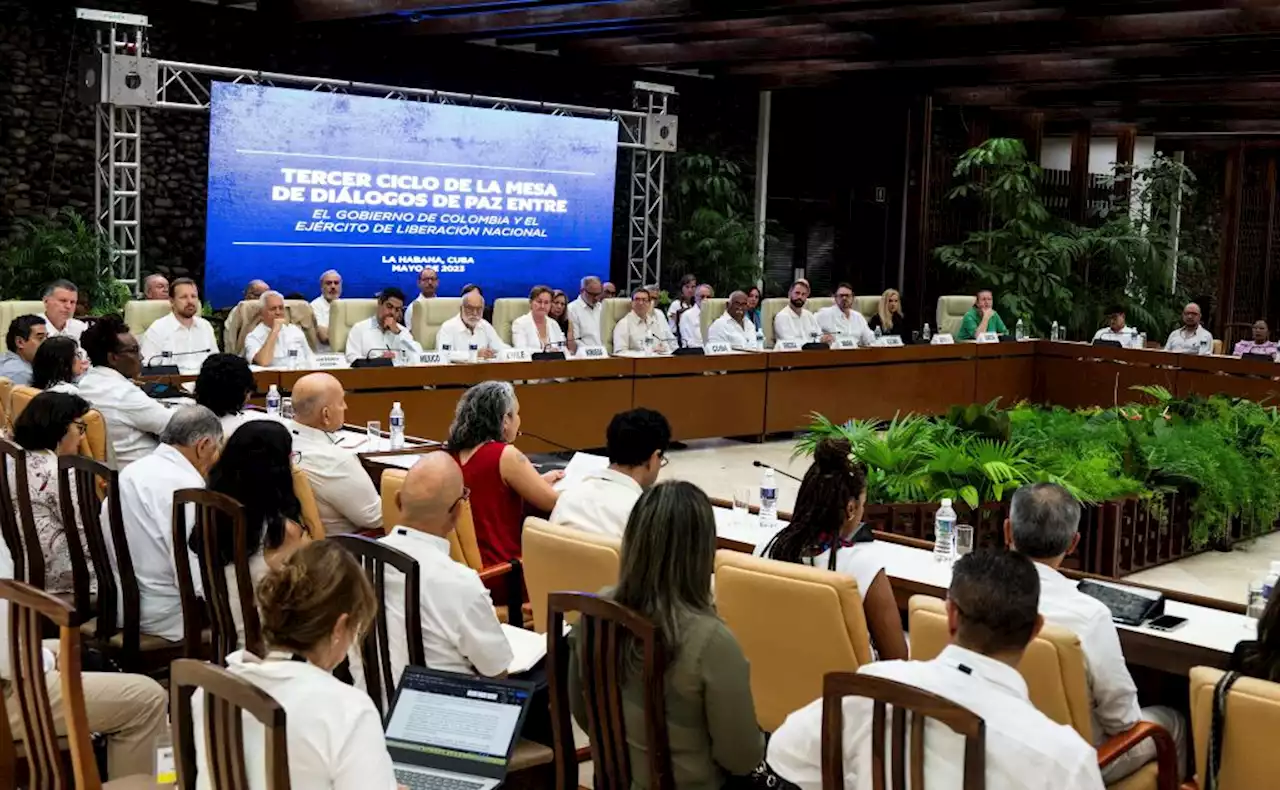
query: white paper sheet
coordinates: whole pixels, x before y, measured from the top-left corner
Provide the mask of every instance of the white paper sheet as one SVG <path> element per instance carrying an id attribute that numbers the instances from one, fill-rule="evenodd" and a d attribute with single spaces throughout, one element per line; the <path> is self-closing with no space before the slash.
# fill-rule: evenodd
<path id="1" fill-rule="evenodd" d="M 508 674 L 515 674 L 527 671 L 531 669 L 547 655 L 547 636 L 533 631 L 514 627 L 504 622 L 501 627 L 508 641 L 513 653 L 513 658 L 508 668 Z"/>
<path id="2" fill-rule="evenodd" d="M 576 452 L 570 460 L 564 469 L 565 476 L 552 487 L 557 491 L 563 491 L 574 485 L 590 474 L 602 471 L 610 465 L 607 457 L 588 453 Z"/>

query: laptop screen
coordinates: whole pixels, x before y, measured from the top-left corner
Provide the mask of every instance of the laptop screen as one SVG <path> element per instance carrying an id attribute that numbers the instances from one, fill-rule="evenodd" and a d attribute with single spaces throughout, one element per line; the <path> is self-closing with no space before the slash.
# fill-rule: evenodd
<path id="1" fill-rule="evenodd" d="M 386 727 L 386 742 L 394 760 L 482 775 L 503 775 L 532 691 L 531 685 L 510 681 L 499 681 L 408 667 L 403 674 Z"/>

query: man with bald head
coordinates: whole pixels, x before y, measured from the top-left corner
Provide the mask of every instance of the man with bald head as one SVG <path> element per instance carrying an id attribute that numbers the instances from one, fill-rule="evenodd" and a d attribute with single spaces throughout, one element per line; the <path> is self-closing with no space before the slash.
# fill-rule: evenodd
<path id="1" fill-rule="evenodd" d="M 359 449 L 339 446 L 337 433 L 342 430 L 346 414 L 345 394 L 340 382 L 328 373 L 312 373 L 299 378 L 292 390 L 294 421 L 291 427 L 294 450 L 300 454 L 298 465 L 306 473 L 316 498 L 319 514 L 327 535 L 369 531 L 382 532 L 381 501 L 378 493 L 356 454 Z"/>
<path id="2" fill-rule="evenodd" d="M 494 611 L 490 596 L 474 569 L 450 559 L 449 534 L 454 531 L 464 502 L 469 497 L 459 465 L 448 453 L 441 451 L 427 454 L 410 469 L 396 498 L 399 514 L 396 528 L 378 542 L 414 557 L 420 569 L 419 603 L 425 666 L 435 670 L 495 677 L 506 674 L 513 653 Z M 408 661 L 405 623 L 403 575 L 388 567 L 386 579 L 385 606 L 393 682 L 397 683 Z M 352 672 L 358 684 L 363 683 L 363 672 L 358 670 L 358 646 L 351 649 Z"/>
<path id="3" fill-rule="evenodd" d="M 1188 303 L 1184 309 L 1182 315 L 1182 326 L 1172 332 L 1168 337 L 1164 350 L 1177 353 L 1204 355 L 1212 355 L 1213 339 L 1212 334 L 1201 325 L 1201 308 L 1195 303 Z"/>
<path id="4" fill-rule="evenodd" d="M 146 300 L 165 301 L 170 300 L 170 284 L 164 275 L 156 273 L 148 276 L 144 281 L 144 296 Z"/>
<path id="5" fill-rule="evenodd" d="M 270 290 L 270 286 L 264 281 L 260 279 L 254 279 L 247 284 L 242 298 L 247 301 L 258 299 L 266 292 Z"/>
<path id="6" fill-rule="evenodd" d="M 725 312 L 708 326 L 707 343 L 728 343 L 733 349 L 761 350 L 757 338 L 754 323 L 746 317 L 748 298 L 744 291 L 734 291 L 729 296 Z"/>
<path id="7" fill-rule="evenodd" d="M 271 368 L 309 369 L 315 367 L 314 356 L 305 335 L 299 327 L 289 322 L 283 296 L 279 292 L 267 290 L 260 298 L 260 322 L 245 339 L 243 356 L 254 365 Z"/>

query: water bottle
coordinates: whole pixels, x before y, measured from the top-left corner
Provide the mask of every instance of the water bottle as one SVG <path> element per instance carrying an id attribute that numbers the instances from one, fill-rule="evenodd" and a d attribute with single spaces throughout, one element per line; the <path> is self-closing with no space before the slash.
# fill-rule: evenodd
<path id="1" fill-rule="evenodd" d="M 943 498 L 935 516 L 935 536 L 934 557 L 937 562 L 950 562 L 953 555 L 953 540 L 954 526 L 957 520 L 957 515 L 952 506 L 952 500 L 948 498 Z"/>
<path id="2" fill-rule="evenodd" d="M 280 417 L 281 397 L 276 384 L 270 384 L 266 399 L 267 415 L 275 417 Z"/>
<path id="3" fill-rule="evenodd" d="M 1015 338 L 1017 341 L 1021 341 L 1025 339 L 1024 326 L 1023 320 L 1019 318 L 1016 323 L 1015 328 Z"/>
<path id="4" fill-rule="evenodd" d="M 776 523 L 776 516 L 777 490 L 774 470 L 767 466 L 763 471 L 760 493 L 759 521 L 761 527 L 772 528 Z"/>
<path id="5" fill-rule="evenodd" d="M 1263 584 L 1263 595 L 1269 600 L 1273 590 L 1274 590 L 1278 581 L 1280 581 L 1280 561 L 1271 561 L 1269 570 L 1264 579 Z"/>
<path id="6" fill-rule="evenodd" d="M 400 402 L 393 402 L 389 417 L 390 445 L 390 450 L 396 450 L 403 449 L 404 445 L 405 425 L 405 416 Z"/>
<path id="7" fill-rule="evenodd" d="M 1145 332 L 1139 332 L 1137 336 L 1137 343 L 1136 347 L 1141 349 L 1145 349 L 1147 340 Z"/>
<path id="8" fill-rule="evenodd" d="M 474 363 L 478 361 L 478 343 L 471 343 L 469 346 L 469 362 Z"/>
<path id="9" fill-rule="evenodd" d="M 756 327 L 756 347 L 762 349 L 764 348 L 764 335 L 762 327 Z"/>
<path id="10" fill-rule="evenodd" d="M 921 338 L 926 342 L 930 341 L 932 335 L 929 323 L 924 323 L 921 333 Z"/>
<path id="11" fill-rule="evenodd" d="M 1057 341 L 1060 339 L 1059 332 L 1059 323 L 1056 321 L 1054 321 L 1051 326 L 1051 334 L 1050 339 L 1053 341 Z"/>
<path id="12" fill-rule="evenodd" d="M 877 326 L 874 331 L 874 336 L 878 341 L 883 335 L 882 328 L 879 326 Z"/>

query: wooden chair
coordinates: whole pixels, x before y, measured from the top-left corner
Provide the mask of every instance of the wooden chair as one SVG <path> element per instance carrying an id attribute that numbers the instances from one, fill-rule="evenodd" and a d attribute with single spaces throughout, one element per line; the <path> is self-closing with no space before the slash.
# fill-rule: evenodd
<path id="1" fill-rule="evenodd" d="M 45 584 L 45 563 L 34 521 L 27 473 L 26 452 L 14 442 L 0 437 L 0 533 L 9 549 L 15 568 L 15 579 L 26 582 L 43 591 Z M 10 482 L 10 469 L 13 469 L 13 483 Z"/>
<path id="2" fill-rule="evenodd" d="M 406 641 L 409 665 L 426 666 L 422 634 L 420 607 L 420 580 L 418 563 L 410 556 L 396 549 L 369 538 L 353 535 L 341 535 L 331 538 L 351 553 L 360 562 L 375 590 L 379 603 L 374 628 L 370 628 L 360 646 L 361 659 L 366 689 L 380 713 L 384 715 L 393 696 L 396 683 L 390 660 L 388 625 L 386 611 L 386 568 L 390 566 L 404 575 L 404 602 Z"/>
<path id="3" fill-rule="evenodd" d="M 9 608 L 8 639 L 14 682 L 14 697 L 19 705 L 23 744 L 28 768 L 29 788 L 76 788 L 80 790 L 101 790 L 102 786 L 92 745 L 84 699 L 81 674 L 80 634 L 74 609 L 67 603 L 22 581 L 0 580 L 0 602 L 6 602 Z M 43 621 L 52 622 L 58 628 L 62 717 L 65 723 L 71 758 L 71 777 L 63 760 L 45 677 L 41 636 L 43 631 Z M 13 778 L 16 774 L 17 755 L 3 696 L 0 694 L 0 776 Z M 154 777 L 116 777 L 111 786 L 154 787 Z"/>
<path id="4" fill-rule="evenodd" d="M 641 615 L 612 601 L 591 594 L 558 592 L 549 594 L 548 677 L 555 748 L 556 789 L 575 790 L 578 786 L 578 759 L 573 740 L 568 682 L 570 645 L 563 629 L 566 612 L 576 612 L 580 615 L 575 630 L 578 645 L 581 682 L 587 709 L 587 734 L 590 740 L 594 772 L 594 787 L 598 790 L 625 790 L 631 786 L 630 750 L 623 714 L 622 684 L 625 657 L 622 651 L 625 635 L 637 641 L 643 657 L 640 669 L 644 692 L 645 739 L 650 790 L 670 790 L 674 787 L 665 714 L 665 689 L 666 653 L 655 626 Z"/>
<path id="5" fill-rule="evenodd" d="M 268 693 L 220 667 L 190 659 L 181 659 L 173 662 L 169 692 L 179 790 L 195 790 L 198 770 L 209 770 L 209 785 L 216 790 L 247 790 L 251 785 L 246 775 L 244 753 L 243 712 L 252 715 L 265 729 L 265 749 L 266 787 L 270 790 L 289 790 L 290 785 L 285 711 Z M 203 718 L 207 765 L 197 766 L 193 723 L 192 696 L 196 687 L 203 691 Z"/>
<path id="6" fill-rule="evenodd" d="M 97 409 L 90 409 L 83 418 L 86 426 L 86 430 L 80 441 L 79 453 L 83 455 L 104 463 L 108 461 L 109 448 L 108 446 L 106 420 Z"/>
<path id="7" fill-rule="evenodd" d="M 874 787 L 895 790 L 924 787 L 924 734 L 926 718 L 934 718 L 965 738 L 964 790 L 985 790 L 985 724 L 982 719 L 964 707 L 925 691 L 890 680 L 854 673 L 830 673 L 825 676 L 823 688 L 823 716 L 821 740 L 821 761 L 824 790 L 844 790 L 843 722 L 844 697 L 855 696 L 873 699 L 871 765 L 862 767 L 870 770 Z M 885 738 L 886 704 L 893 705 L 893 728 L 891 741 L 892 769 L 891 784 L 886 784 L 885 765 Z M 910 784 L 907 783 L 907 711 L 912 714 L 910 718 Z"/>
<path id="8" fill-rule="evenodd" d="M 101 503 L 98 490 L 112 490 L 112 480 L 118 481 L 117 472 L 90 458 L 78 455 L 58 457 L 58 481 L 60 508 L 73 575 L 73 604 L 83 621 L 82 635 L 97 643 L 106 642 L 117 630 L 117 587 L 101 522 Z M 97 596 L 90 593 L 90 563 L 97 583 Z"/>
<path id="9" fill-rule="evenodd" d="M 260 622 L 254 599 L 254 587 L 249 570 L 249 552 L 246 542 L 243 507 L 231 497 L 203 489 L 180 489 L 174 493 L 173 514 L 173 549 L 183 613 L 185 658 L 202 658 L 204 642 L 202 635 L 204 622 L 209 623 L 212 660 L 219 665 L 223 664 L 227 655 L 239 649 L 239 639 L 231 606 L 238 605 L 241 611 L 246 649 L 260 656 L 266 655 Z M 231 600 L 226 573 L 218 551 L 217 530 L 233 530 L 233 561 L 238 601 Z M 189 534 L 197 536 L 200 575 L 204 593 L 203 600 L 195 594 L 187 548 Z M 195 511 L 188 528 L 188 506 Z"/>

